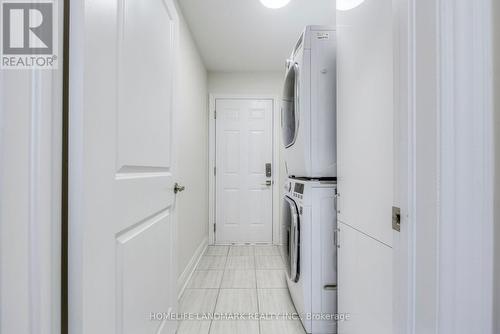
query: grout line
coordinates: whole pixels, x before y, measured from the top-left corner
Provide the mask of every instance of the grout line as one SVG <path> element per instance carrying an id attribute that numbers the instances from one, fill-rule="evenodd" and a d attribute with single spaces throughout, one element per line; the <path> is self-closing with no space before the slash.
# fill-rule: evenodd
<path id="1" fill-rule="evenodd" d="M 230 248 L 229 246 L 227 252 L 225 256 L 225 260 L 223 269 L 198 269 L 198 264 L 194 271 L 222 271 L 222 276 L 218 286 L 218 288 L 191 288 L 194 289 L 200 289 L 213 290 L 217 289 L 217 294 L 213 311 L 215 313 L 222 289 L 222 285 L 226 271 L 253 271 L 254 277 L 255 279 L 254 284 L 254 288 L 230 288 L 237 290 L 255 290 L 257 303 L 257 312 L 259 315 L 259 319 L 257 320 L 258 330 L 259 334 L 261 334 L 261 323 L 260 314 L 261 310 L 260 308 L 259 289 L 257 279 L 257 270 L 276 270 L 283 271 L 283 268 L 265 268 L 257 269 L 256 256 L 254 247 L 252 247 L 253 252 L 252 255 L 240 255 L 245 256 L 252 257 L 253 261 L 253 268 L 242 267 L 244 268 L 228 268 L 229 256 Z M 208 334 L 210 334 L 214 321 L 212 318 L 208 329 Z M 268 289 L 280 290 L 287 289 L 285 288 L 270 288 Z M 191 284 L 192 276 L 187 284 Z M 258 256 L 270 256 L 268 255 L 262 255 L 262 254 Z"/>
<path id="2" fill-rule="evenodd" d="M 216 311 L 218 302 L 221 291 L 221 288 L 224 277 L 224 274 L 227 266 L 228 256 L 226 256 L 225 259 L 224 267 L 222 271 L 223 273 L 222 277 L 220 281 L 217 295 L 213 311 L 214 314 Z M 209 333 L 208 334 L 210 333 L 214 319 L 212 319 L 210 323 L 209 329 Z M 229 246 L 228 248 L 228 253 L 229 251 Z"/>
<path id="3" fill-rule="evenodd" d="M 255 286 L 255 290 L 257 301 L 257 313 L 259 316 L 259 318 L 257 322 L 258 326 L 258 330 L 259 334 L 261 334 L 261 326 L 260 311 L 259 298 L 257 278 L 257 268 L 256 263 L 255 246 L 254 248 L 254 268 Z"/>

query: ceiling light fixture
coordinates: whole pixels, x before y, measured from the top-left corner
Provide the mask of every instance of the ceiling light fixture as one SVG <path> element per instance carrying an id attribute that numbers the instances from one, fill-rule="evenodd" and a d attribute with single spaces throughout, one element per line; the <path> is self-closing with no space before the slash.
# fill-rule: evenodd
<path id="1" fill-rule="evenodd" d="M 264 6 L 268 8 L 275 9 L 281 8 L 287 5 L 290 1 L 291 0 L 260 0 L 260 1 Z"/>
<path id="2" fill-rule="evenodd" d="M 362 4 L 365 0 L 337 0 L 337 10 L 344 11 L 350 10 L 355 8 Z"/>

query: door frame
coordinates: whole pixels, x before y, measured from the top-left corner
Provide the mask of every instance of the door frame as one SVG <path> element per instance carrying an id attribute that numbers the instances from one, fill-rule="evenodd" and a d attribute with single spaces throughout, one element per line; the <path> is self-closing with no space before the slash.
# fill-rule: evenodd
<path id="1" fill-rule="evenodd" d="M 393 0 L 395 20 L 398 28 L 395 64 L 399 83 L 395 105 L 400 117 L 400 153 L 401 233 L 395 236 L 394 269 L 395 294 L 394 303 L 395 316 L 394 333 L 419 333 L 424 327 L 434 333 L 492 333 L 493 259 L 494 255 L 493 238 L 493 199 L 494 171 L 492 86 L 493 82 L 492 59 L 492 23 L 491 12 L 492 0 L 441 0 L 434 2 L 411 0 Z M 435 73 L 436 97 L 429 106 L 429 96 L 416 89 L 423 84 L 421 74 L 422 61 L 431 62 Z M 432 215 L 434 245 L 429 250 L 424 250 L 425 219 Z M 425 256 L 434 263 L 424 275 L 418 275 L 417 262 L 421 266 Z M 420 42 L 430 33 L 432 37 L 426 51 L 430 59 L 423 60 Z M 435 116 L 422 123 L 419 113 L 424 108 L 435 110 Z M 435 133 L 431 149 L 427 154 L 422 148 L 426 135 Z M 422 170 L 435 176 L 435 183 L 422 186 Z M 425 199 L 428 195 L 438 199 L 431 205 L 425 208 Z M 433 18 L 436 26 L 430 29 L 424 17 Z M 466 306 L 457 300 L 468 300 Z M 424 300 L 431 302 L 422 306 Z"/>
<path id="2" fill-rule="evenodd" d="M 0 69 L 0 255 L 0 294 L 2 298 L 0 304 L 0 332 L 29 333 L 33 332 L 57 334 L 66 333 L 64 320 L 65 292 L 64 249 L 65 245 L 64 194 L 64 174 L 65 164 L 63 153 L 65 143 L 64 124 L 67 110 L 64 92 L 67 87 L 65 82 L 68 51 L 65 37 L 68 31 L 67 20 L 68 1 L 53 1 L 53 14 L 59 30 L 54 34 L 58 47 L 55 51 L 59 59 L 58 67 L 50 69 Z"/>
<path id="3" fill-rule="evenodd" d="M 209 138 L 208 144 L 209 160 L 208 166 L 209 188 L 209 217 L 208 222 L 209 240 L 209 245 L 216 245 L 214 226 L 215 228 L 216 216 L 215 202 L 216 200 L 216 176 L 214 172 L 216 159 L 216 121 L 215 116 L 216 100 L 225 99 L 273 100 L 273 115 L 272 119 L 273 123 L 272 127 L 273 131 L 272 135 L 273 141 L 273 157 L 272 161 L 273 167 L 273 175 L 272 196 L 273 200 L 272 207 L 272 244 L 276 245 L 280 243 L 279 208 L 280 198 L 279 200 L 280 162 L 280 152 L 279 127 L 280 123 L 279 104 L 279 97 L 271 94 L 215 94 L 209 93 L 209 128 L 208 132 Z"/>

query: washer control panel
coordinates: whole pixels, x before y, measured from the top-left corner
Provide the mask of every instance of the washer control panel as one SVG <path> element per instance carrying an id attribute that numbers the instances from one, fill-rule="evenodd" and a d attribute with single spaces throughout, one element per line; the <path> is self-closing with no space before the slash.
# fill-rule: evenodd
<path id="1" fill-rule="evenodd" d="M 291 184 L 290 188 L 291 188 L 289 192 L 291 192 L 293 197 L 300 199 L 304 198 L 303 197 L 304 191 L 304 184 L 300 183 L 293 183 L 293 187 Z"/>

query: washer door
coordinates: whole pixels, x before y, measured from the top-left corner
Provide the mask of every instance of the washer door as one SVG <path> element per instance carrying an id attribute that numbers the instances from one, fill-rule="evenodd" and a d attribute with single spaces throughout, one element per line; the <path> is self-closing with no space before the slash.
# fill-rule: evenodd
<path id="1" fill-rule="evenodd" d="M 300 229 L 299 214 L 297 206 L 293 200 L 289 197 L 285 195 L 283 203 L 283 246 L 282 251 L 285 262 L 286 270 L 288 278 L 294 282 L 297 282 L 299 278 L 299 271 Z"/>
<path id="2" fill-rule="evenodd" d="M 295 63 L 289 68 L 286 75 L 283 92 L 283 96 L 281 113 L 282 113 L 281 121 L 283 141 L 284 146 L 287 148 L 291 146 L 295 143 L 297 137 L 299 124 L 299 65 Z"/>

